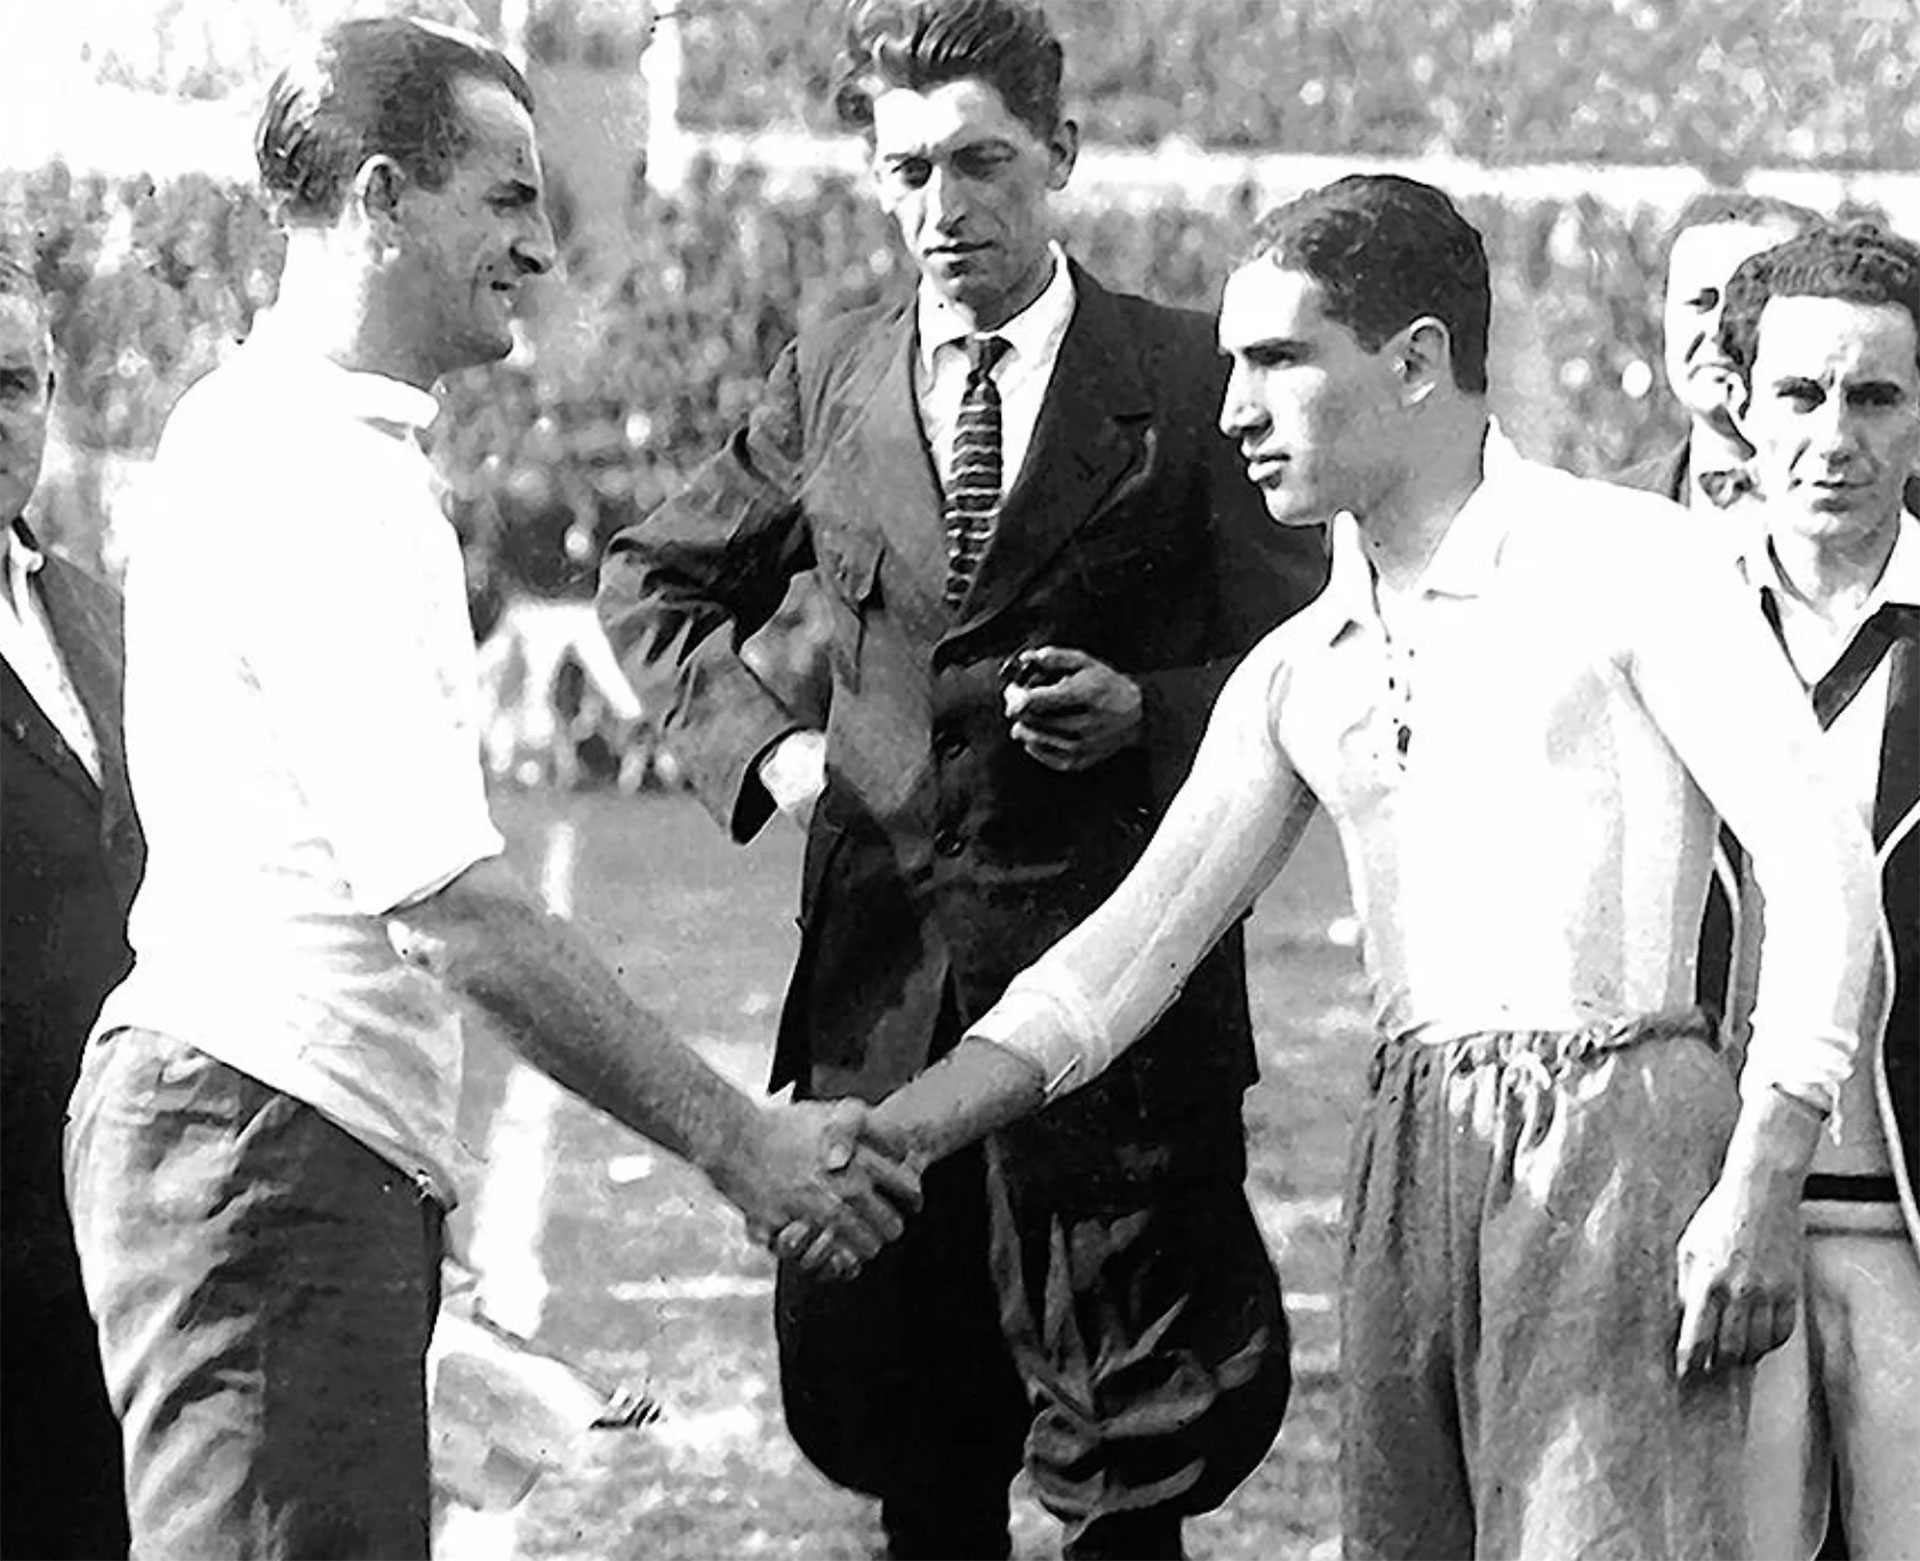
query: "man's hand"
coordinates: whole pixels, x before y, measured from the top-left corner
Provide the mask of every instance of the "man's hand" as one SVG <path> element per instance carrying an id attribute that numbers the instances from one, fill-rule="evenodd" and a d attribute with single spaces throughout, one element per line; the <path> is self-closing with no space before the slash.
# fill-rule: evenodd
<path id="1" fill-rule="evenodd" d="M 826 774 L 826 740 L 823 732 L 802 730 L 787 734 L 766 751 L 757 766 L 758 778 L 777 808 L 804 830 L 808 827 L 814 807 L 825 788 Z"/>
<path id="2" fill-rule="evenodd" d="M 1678 1246 L 1678 1286 L 1682 1313 L 1675 1368 L 1683 1380 L 1718 1368 L 1752 1363 L 1787 1340 L 1795 1325 L 1802 1276 L 1801 1186 L 1821 1119 L 1813 1109 L 1785 1095 L 1769 1091 L 1770 1098 L 1750 1103 L 1743 1112 L 1720 1178 L 1689 1223 Z"/>
<path id="3" fill-rule="evenodd" d="M 911 1154 L 905 1138 L 882 1127 L 869 1108 L 859 1101 L 841 1100 L 828 1107 L 828 1118 L 820 1146 L 829 1170 L 845 1170 L 871 1157 L 914 1178 L 916 1189 L 922 1161 Z M 851 1255 L 835 1233 L 795 1219 L 763 1243 L 780 1257 L 797 1263 L 807 1270 L 845 1278 L 858 1270 L 861 1260 Z"/>
<path id="4" fill-rule="evenodd" d="M 716 1185 L 745 1214 L 750 1232 L 762 1245 L 772 1245 L 776 1234 L 796 1226 L 806 1231 L 814 1265 L 849 1274 L 904 1231 L 904 1216 L 919 1209 L 921 1198 L 918 1169 L 860 1139 L 867 1108 L 856 1100 L 830 1103 L 802 1103 L 763 1112 L 758 1142 Z"/>
<path id="5" fill-rule="evenodd" d="M 1085 770 L 1138 743 L 1142 729 L 1142 694 L 1136 682 L 1085 652 L 1066 647 L 1044 646 L 1022 651 L 1010 661 L 1004 699 L 1012 736 L 1035 761 L 1059 771 Z"/>

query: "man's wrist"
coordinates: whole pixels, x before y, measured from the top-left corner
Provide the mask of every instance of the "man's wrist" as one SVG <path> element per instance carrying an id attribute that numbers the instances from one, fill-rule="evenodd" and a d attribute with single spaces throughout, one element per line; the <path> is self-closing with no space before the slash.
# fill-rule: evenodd
<path id="1" fill-rule="evenodd" d="M 1795 1194 L 1814 1155 L 1827 1119 L 1824 1109 L 1777 1085 L 1747 1095 L 1727 1152 L 1725 1174 L 1738 1175 L 1753 1185 L 1792 1186 Z"/>

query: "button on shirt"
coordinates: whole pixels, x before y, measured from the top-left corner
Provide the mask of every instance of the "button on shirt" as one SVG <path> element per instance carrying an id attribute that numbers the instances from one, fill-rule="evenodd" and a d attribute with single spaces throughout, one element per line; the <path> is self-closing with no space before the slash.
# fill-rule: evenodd
<path id="1" fill-rule="evenodd" d="M 1785 908 L 1772 925 L 1744 1088 L 1779 1087 L 1829 1107 L 1857 1049 L 1857 1012 L 1879 920 L 1867 836 L 1829 774 L 1807 702 L 1711 535 L 1717 517 L 1694 518 L 1667 502 L 1503 456 L 1454 520 L 1388 638 L 1356 523 L 1344 516 L 1333 529 L 1333 573 L 1323 595 L 1256 646 L 1223 690 L 1190 777 L 1135 871 L 1100 910 L 1021 976 L 970 1033 L 1029 1056 L 1056 1091 L 1080 1087 L 1145 1030 L 1196 962 L 1276 874 L 1316 797 L 1338 826 L 1362 927 L 1376 1022 L 1383 1031 L 1436 1040 L 1492 1029 L 1565 1029 L 1687 1006 L 1715 827 L 1709 796 L 1751 848 L 1772 902 Z"/>
<path id="2" fill-rule="evenodd" d="M 462 1042 L 451 998 L 434 979 L 396 957 L 382 914 L 423 897 L 503 846 L 488 814 L 478 756 L 477 685 L 460 553 L 416 436 L 437 411 L 431 395 L 383 376 L 348 372 L 277 337 L 270 317 L 232 360 L 193 388 L 172 415 L 155 464 L 156 507 L 132 548 L 126 580 L 126 743 L 133 793 L 149 838 L 148 868 L 129 923 L 136 966 L 107 1003 L 95 1033 L 130 1024 L 170 1033 L 318 1110 L 450 1203 L 466 1161 L 454 1138 Z"/>
<path id="3" fill-rule="evenodd" d="M 1043 291 L 1026 309 L 994 330 L 1009 346 L 991 374 L 1001 399 L 1002 494 L 1012 488 L 1031 443 L 1042 405 L 1076 303 L 1070 269 L 1062 250 L 1052 245 L 1052 276 Z M 943 487 L 951 480 L 956 427 L 968 372 L 966 341 L 974 332 L 947 301 L 923 284 L 917 295 L 916 395 L 923 429 Z"/>
<path id="4" fill-rule="evenodd" d="M 44 565 L 44 557 L 15 522 L 1 534 L 10 595 L 0 599 L 0 653 L 96 784 L 101 782 L 102 772 L 98 741 L 38 598 L 33 579 Z"/>

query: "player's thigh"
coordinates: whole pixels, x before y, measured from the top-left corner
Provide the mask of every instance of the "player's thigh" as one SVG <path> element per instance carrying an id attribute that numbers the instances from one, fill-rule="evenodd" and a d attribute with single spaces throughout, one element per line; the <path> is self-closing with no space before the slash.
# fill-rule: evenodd
<path id="1" fill-rule="evenodd" d="M 1827 1235 L 1814 1240 L 1815 1283 L 1821 1295 L 1835 1298 L 1845 1333 L 1828 1346 L 1827 1394 L 1845 1525 L 1854 1554 L 1876 1558 L 1920 1557 L 1920 1481 L 1914 1478 L 1914 1449 L 1920 1446 L 1920 1260 L 1904 1233 Z"/>

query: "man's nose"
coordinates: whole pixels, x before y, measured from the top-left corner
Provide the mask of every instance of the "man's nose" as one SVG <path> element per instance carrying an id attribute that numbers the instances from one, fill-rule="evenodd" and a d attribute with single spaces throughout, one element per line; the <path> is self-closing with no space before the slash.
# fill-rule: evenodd
<path id="1" fill-rule="evenodd" d="M 1807 423 L 1808 442 L 1811 449 L 1831 462 L 1844 462 L 1857 453 L 1860 447 L 1858 414 L 1845 405 L 1843 398 L 1833 394 L 1810 414 Z"/>
<path id="2" fill-rule="evenodd" d="M 543 205 L 533 209 L 528 232 L 516 241 L 512 249 L 513 260 L 521 272 L 537 276 L 547 274 L 554 266 L 557 256 L 557 248 L 550 220 Z"/>
<path id="3" fill-rule="evenodd" d="M 953 233 L 965 218 L 967 203 L 961 184 L 947 169 L 936 165 L 929 174 L 924 190 L 928 220 L 942 233 Z"/>
<path id="4" fill-rule="evenodd" d="M 1218 424 L 1221 432 L 1230 439 L 1238 439 L 1258 428 L 1262 416 L 1252 395 L 1248 374 L 1237 364 L 1230 372 L 1224 393 Z"/>

